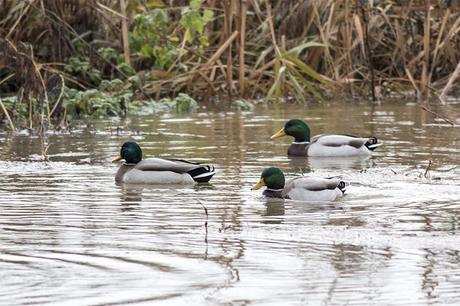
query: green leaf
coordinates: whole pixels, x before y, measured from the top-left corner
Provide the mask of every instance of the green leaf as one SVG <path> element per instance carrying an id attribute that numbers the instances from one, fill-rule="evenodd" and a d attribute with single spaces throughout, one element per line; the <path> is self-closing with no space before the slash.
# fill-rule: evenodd
<path id="1" fill-rule="evenodd" d="M 295 56 L 298 56 L 304 49 L 314 47 L 326 47 L 326 45 L 319 43 L 310 41 L 299 45 L 287 51 L 288 54 L 291 54 Z"/>
<path id="2" fill-rule="evenodd" d="M 141 55 L 145 57 L 149 57 L 151 56 L 153 52 L 152 51 L 152 47 L 150 45 L 146 44 L 142 46 L 140 50 Z"/>
<path id="3" fill-rule="evenodd" d="M 309 66 L 303 62 L 296 56 L 293 54 L 285 53 L 282 55 L 286 58 L 285 59 L 291 62 L 304 73 L 311 77 L 312 78 L 326 85 L 330 85 L 329 83 L 324 77 Z"/>
<path id="4" fill-rule="evenodd" d="M 193 36 L 191 34 L 190 30 L 186 30 L 185 34 L 184 35 L 185 40 L 190 43 L 194 42 L 193 41 Z"/>
<path id="5" fill-rule="evenodd" d="M 190 3 L 190 5 L 191 9 L 198 10 L 200 8 L 202 0 L 191 0 Z"/>
<path id="6" fill-rule="evenodd" d="M 206 9 L 205 11 L 204 9 L 203 16 L 203 21 L 206 23 L 212 20 L 212 19 L 214 15 L 213 11 Z"/>
<path id="7" fill-rule="evenodd" d="M 146 7 L 150 9 L 155 8 L 164 8 L 165 6 L 165 4 L 160 0 L 150 0 L 144 4 L 145 6 Z"/>
<path id="8" fill-rule="evenodd" d="M 291 73 L 295 76 L 302 82 L 309 92 L 313 94 L 320 102 L 324 102 L 324 98 L 322 96 L 315 88 L 310 81 L 309 81 L 302 76 L 300 72 L 294 69 L 291 69 L 290 72 Z"/>
<path id="9" fill-rule="evenodd" d="M 284 66 L 279 69 L 279 70 L 276 74 L 276 78 L 265 99 L 265 101 L 269 101 L 277 89 L 280 85 L 282 79 L 286 70 L 286 67 Z M 279 98 L 278 96 L 277 98 Z"/>
<path id="10" fill-rule="evenodd" d="M 304 90 L 298 82 L 295 76 L 291 74 L 289 74 L 289 78 L 291 82 L 290 83 L 293 87 L 297 94 L 304 103 L 306 102 L 306 99 L 304 94 Z"/>

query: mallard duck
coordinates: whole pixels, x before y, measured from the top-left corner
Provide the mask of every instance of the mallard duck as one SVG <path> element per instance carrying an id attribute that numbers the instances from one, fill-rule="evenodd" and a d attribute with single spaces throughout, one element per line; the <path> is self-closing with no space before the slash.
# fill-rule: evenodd
<path id="1" fill-rule="evenodd" d="M 301 120 L 295 119 L 290 119 L 280 131 L 271 136 L 271 140 L 288 135 L 294 137 L 295 140 L 288 149 L 288 156 L 345 156 L 368 155 L 377 147 L 383 144 L 378 141 L 376 137 L 371 137 L 363 138 L 350 135 L 317 135 L 311 138 L 310 137 L 310 129 L 308 125 Z"/>
<path id="2" fill-rule="evenodd" d="M 182 184 L 208 182 L 215 173 L 214 167 L 210 165 L 204 165 L 183 160 L 177 159 L 170 159 L 152 158 L 142 159 L 142 151 L 139 145 L 134 142 L 125 142 L 122 146 L 120 152 L 120 156 L 113 160 L 113 162 L 119 161 L 124 159 L 125 162 L 121 165 L 115 177 L 116 182 L 140 184 Z"/>
<path id="3" fill-rule="evenodd" d="M 346 187 L 346 183 L 336 178 L 327 178 L 299 177 L 289 180 L 285 185 L 285 177 L 283 172 L 279 168 L 272 167 L 264 169 L 258 183 L 252 187 L 252 190 L 257 190 L 264 186 L 268 187 L 264 190 L 263 194 L 268 197 L 289 199 L 303 201 L 333 201 L 344 194 Z"/>

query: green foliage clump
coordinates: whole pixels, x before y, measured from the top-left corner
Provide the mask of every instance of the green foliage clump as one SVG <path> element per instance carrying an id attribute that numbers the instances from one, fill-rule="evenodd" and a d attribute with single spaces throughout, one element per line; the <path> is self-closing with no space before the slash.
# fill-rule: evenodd
<path id="1" fill-rule="evenodd" d="M 203 0 L 191 0 L 190 5 L 182 10 L 182 16 L 180 20 L 180 24 L 184 27 L 185 31 L 184 37 L 188 43 L 193 43 L 195 37 L 199 37 L 199 43 L 200 47 L 207 47 L 209 44 L 207 36 L 203 35 L 204 29 L 206 24 L 211 21 L 214 15 L 212 11 L 207 9 L 203 10 L 203 13 L 201 13 L 200 8 Z"/>
<path id="2" fill-rule="evenodd" d="M 133 93 L 127 90 L 123 90 L 122 82 L 116 79 L 111 81 L 102 81 L 98 90 L 92 89 L 84 91 L 80 91 L 73 89 L 66 89 L 64 96 L 63 105 L 67 110 L 67 115 L 72 118 L 85 117 L 92 117 L 123 116 L 128 114 L 143 115 L 172 111 L 181 112 L 189 112 L 193 111 L 198 107 L 198 103 L 191 97 L 185 94 L 181 93 L 174 99 L 164 98 L 157 102 L 153 100 L 145 101 L 141 101 L 133 100 Z"/>
<path id="3" fill-rule="evenodd" d="M 201 53 L 209 44 L 208 38 L 204 33 L 205 26 L 213 17 L 213 12 L 207 9 L 203 10 L 201 8 L 202 0 L 191 0 L 189 5 L 182 10 L 179 22 L 175 22 L 169 18 L 167 11 L 162 9 L 156 9 L 148 14 L 138 15 L 134 18 L 133 25 L 133 29 L 130 33 L 130 46 L 133 53 L 141 57 L 153 60 L 153 65 L 156 69 L 163 70 L 169 70 L 176 67 L 174 66 L 178 58 L 186 54 L 184 47 L 186 43 L 194 44 Z M 180 34 L 183 31 L 183 38 L 181 41 Z"/>
<path id="4" fill-rule="evenodd" d="M 89 116 L 92 117 L 119 116 L 123 116 L 126 112 L 128 102 L 132 99 L 132 93 L 123 91 L 118 93 L 112 94 L 94 89 L 84 91 L 80 91 L 73 89 L 66 89 L 64 96 L 63 105 L 67 110 L 67 115 L 72 118 Z"/>
<path id="5" fill-rule="evenodd" d="M 172 99 L 170 98 L 164 98 L 158 101 L 151 100 L 147 101 L 137 101 L 131 104 L 130 105 L 130 114 L 139 115 L 147 115 L 156 113 L 161 112 L 168 112 L 172 111 L 179 112 L 191 112 L 197 109 L 198 105 L 197 101 L 188 95 L 183 93 L 179 93 L 177 97 Z"/>
<path id="6" fill-rule="evenodd" d="M 136 74 L 136 71 L 129 65 L 125 62 L 125 59 L 123 54 L 122 53 L 118 53 L 115 49 L 108 47 L 102 47 L 104 48 L 99 48 L 97 51 L 100 56 L 107 62 L 103 64 L 111 63 L 119 70 L 124 74 L 127 76 L 132 76 Z"/>
<path id="7" fill-rule="evenodd" d="M 100 55 L 99 62 L 91 61 L 89 56 L 84 55 L 84 52 L 80 52 L 79 55 L 70 57 L 64 67 L 64 71 L 70 75 L 77 77 L 77 78 L 90 81 L 93 85 L 99 85 L 103 78 L 107 74 L 106 70 L 111 71 L 110 76 L 113 75 L 114 70 L 119 70 L 126 76 L 132 76 L 136 74 L 135 70 L 132 67 L 125 63 L 123 54 L 118 53 L 114 48 L 100 48 L 96 51 Z M 75 43 L 76 47 L 78 47 L 79 43 Z"/>
<path id="8" fill-rule="evenodd" d="M 238 100 L 233 101 L 231 107 L 234 109 L 242 111 L 251 111 L 254 109 L 254 105 L 250 101 L 242 99 L 238 99 Z"/>
<path id="9" fill-rule="evenodd" d="M 178 112 L 189 112 L 194 110 L 198 107 L 198 103 L 193 98 L 188 95 L 183 93 L 179 93 L 179 94 L 176 98 L 172 99 L 168 98 L 164 98 L 159 101 L 160 104 L 168 105 L 169 109 L 173 110 L 174 109 Z"/>
<path id="10" fill-rule="evenodd" d="M 166 11 L 159 9 L 154 9 L 151 14 L 142 15 L 138 15 L 134 18 L 133 25 L 133 31 L 129 34 L 130 42 L 130 46 L 134 52 L 142 57 L 154 59 L 154 65 L 159 69 L 168 69 L 173 63 L 178 54 L 178 49 L 174 43 L 179 38 L 175 37 L 167 37 L 169 31 L 168 18 Z"/>
<path id="11" fill-rule="evenodd" d="M 76 77 L 87 80 L 90 80 L 92 83 L 97 84 L 101 81 L 102 77 L 100 71 L 92 66 L 90 62 L 89 57 L 83 56 L 71 56 L 68 60 L 64 68 L 64 71 L 69 74 Z"/>

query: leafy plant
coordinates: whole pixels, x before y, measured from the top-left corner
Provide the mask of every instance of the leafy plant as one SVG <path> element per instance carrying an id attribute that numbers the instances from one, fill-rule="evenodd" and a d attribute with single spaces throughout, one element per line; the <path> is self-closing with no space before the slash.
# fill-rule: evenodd
<path id="1" fill-rule="evenodd" d="M 208 37 L 203 34 L 205 26 L 209 21 L 211 21 L 214 15 L 211 10 L 206 9 L 201 12 L 201 8 L 202 0 L 191 0 L 190 5 L 182 10 L 182 15 L 180 20 L 180 24 L 182 25 L 185 30 L 184 37 L 187 42 L 191 44 L 198 35 L 200 47 L 207 47 L 209 44 Z"/>
<path id="2" fill-rule="evenodd" d="M 159 69 L 164 70 L 169 68 L 173 63 L 178 53 L 178 48 L 173 42 L 175 41 L 174 36 L 167 40 L 168 30 L 169 32 L 168 17 L 166 11 L 159 9 L 155 9 L 150 14 L 142 15 L 138 15 L 134 18 L 133 25 L 133 29 L 129 36 L 130 40 L 130 46 L 132 51 L 142 57 L 154 59 L 154 66 Z"/>
<path id="3" fill-rule="evenodd" d="M 74 56 L 69 58 L 64 68 L 64 71 L 69 74 L 80 78 L 89 80 L 95 84 L 99 84 L 102 78 L 100 70 L 96 69 L 92 66 L 90 62 L 89 57 L 81 56 Z"/>
<path id="4" fill-rule="evenodd" d="M 178 112 L 189 112 L 194 110 L 197 108 L 198 104 L 193 98 L 188 95 L 183 93 L 179 93 L 177 97 L 173 99 L 169 98 L 165 98 L 161 99 L 158 103 L 161 105 L 167 105 L 169 109 L 174 110 L 174 109 Z"/>
<path id="5" fill-rule="evenodd" d="M 231 107 L 234 109 L 242 111 L 252 111 L 254 108 L 254 104 L 247 100 L 243 99 L 240 99 L 233 101 Z"/>
<path id="6" fill-rule="evenodd" d="M 183 48 L 185 42 L 192 44 L 196 42 L 201 51 L 209 45 L 208 37 L 204 34 L 205 25 L 213 18 L 213 12 L 207 9 L 201 10 L 202 0 L 191 0 L 189 5 L 182 10 L 179 22 L 175 22 L 169 18 L 166 10 L 162 9 L 156 9 L 148 14 L 138 15 L 134 18 L 133 25 L 133 29 L 130 33 L 130 46 L 133 52 L 139 56 L 152 59 L 154 62 L 154 67 L 161 70 L 169 70 L 175 67 L 176 60 L 182 55 L 186 53 Z M 177 33 L 184 32 L 183 44 Z M 177 65 L 177 67 L 187 68 L 182 65 Z M 172 34 L 172 29 L 176 29 Z M 176 30 L 179 26 L 179 31 Z"/>

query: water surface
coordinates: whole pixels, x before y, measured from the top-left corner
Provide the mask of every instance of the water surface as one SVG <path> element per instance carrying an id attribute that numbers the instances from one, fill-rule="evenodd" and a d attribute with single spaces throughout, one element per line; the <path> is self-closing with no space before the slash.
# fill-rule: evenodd
<path id="1" fill-rule="evenodd" d="M 223 110 L 203 110 L 191 115 L 166 114 L 121 120 L 99 120 L 84 128 L 76 128 L 69 134 L 51 134 L 44 140 L 37 137 L 1 135 L 0 226 L 0 305 L 126 305 L 164 304 L 169 305 L 248 305 L 355 305 L 460 304 L 460 167 L 460 126 L 452 126 L 420 109 L 417 105 L 400 101 L 373 106 L 359 103 L 339 103 L 313 106 L 293 105 L 259 107 L 253 112 L 235 112 Z M 130 139 L 139 142 L 146 156 L 177 157 L 214 164 L 218 172 L 209 184 L 190 186 L 118 186 L 113 182 L 117 166 L 109 161 L 118 154 L 121 143 Z M 300 118 L 309 121 L 313 134 L 340 133 L 377 136 L 385 142 L 370 158 L 326 159 L 322 158 L 290 159 L 285 154 L 291 139 L 273 141 L 268 138 L 290 118 Z M 305 203 L 287 200 L 269 200 L 249 188 L 258 180 L 263 167 L 278 166 L 291 178 L 299 175 L 340 176 L 351 184 L 345 197 L 333 203 Z M 460 110 L 460 104 L 453 103 L 446 108 L 450 115 Z M 49 144 L 48 161 L 43 161 L 42 149 Z"/>

